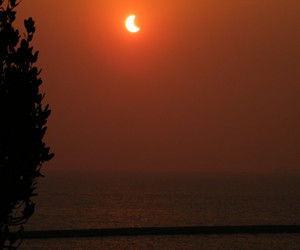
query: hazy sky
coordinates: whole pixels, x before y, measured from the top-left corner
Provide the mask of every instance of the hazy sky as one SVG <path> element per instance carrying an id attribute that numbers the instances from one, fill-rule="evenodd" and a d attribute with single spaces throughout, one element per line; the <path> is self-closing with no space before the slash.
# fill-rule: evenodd
<path id="1" fill-rule="evenodd" d="M 35 48 L 40 50 L 39 64 L 43 70 L 44 90 L 53 112 L 48 124 L 47 142 L 53 147 L 56 157 L 49 165 L 54 169 L 121 169 L 160 170 L 239 171 L 261 171 L 266 172 L 299 170 L 300 162 L 300 85 L 299 69 L 300 47 L 300 0 L 146 0 L 135 1 L 97 0 L 24 0 L 18 9 L 19 19 L 30 16 L 34 18 L 38 29 L 35 38 Z M 136 22 L 142 31 L 131 35 L 124 27 L 125 18 L 132 13 L 137 15 Z"/>

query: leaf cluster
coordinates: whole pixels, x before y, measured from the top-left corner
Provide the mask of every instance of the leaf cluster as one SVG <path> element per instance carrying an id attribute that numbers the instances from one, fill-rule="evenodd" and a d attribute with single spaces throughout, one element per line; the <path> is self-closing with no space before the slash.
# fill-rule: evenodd
<path id="1" fill-rule="evenodd" d="M 35 51 L 31 45 L 35 31 L 35 24 L 32 18 L 27 19 L 23 22 L 27 33 L 21 36 L 19 30 L 14 27 L 14 22 L 16 18 L 16 7 L 20 4 L 13 0 L 0 0 L 0 117 L 0 249 L 6 247 L 11 249 L 18 238 L 15 234 L 11 234 L 12 229 L 21 232 L 23 226 L 34 212 L 35 203 L 32 201 L 32 197 L 36 195 L 35 191 L 37 178 L 42 176 L 40 171 L 43 163 L 50 160 L 54 156 L 44 142 L 44 138 L 47 128 L 46 123 L 51 111 L 48 104 L 44 104 L 44 95 L 40 91 L 42 80 L 40 76 L 41 71 L 35 65 L 38 59 L 38 51 Z M 8 98 L 8 89 L 10 94 Z"/>

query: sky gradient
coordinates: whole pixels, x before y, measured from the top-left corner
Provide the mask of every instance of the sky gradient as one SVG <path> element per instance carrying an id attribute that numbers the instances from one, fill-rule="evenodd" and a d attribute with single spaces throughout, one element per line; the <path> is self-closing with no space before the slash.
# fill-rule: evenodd
<path id="1" fill-rule="evenodd" d="M 299 171 L 300 161 L 300 79 L 299 75 L 300 41 L 300 2 L 296 0 L 207 0 L 157 1 L 75 0 L 71 1 L 51 0 L 24 0 L 18 8 L 18 21 L 30 16 L 36 21 L 37 29 L 34 45 L 41 52 L 38 64 L 43 70 L 44 90 L 52 109 L 48 125 L 47 143 L 53 147 L 56 156 L 49 165 L 54 169 L 121 170 L 201 171 L 208 172 L 286 172 Z M 124 22 L 129 14 L 136 14 L 136 23 L 142 30 L 133 35 L 125 29 Z"/>

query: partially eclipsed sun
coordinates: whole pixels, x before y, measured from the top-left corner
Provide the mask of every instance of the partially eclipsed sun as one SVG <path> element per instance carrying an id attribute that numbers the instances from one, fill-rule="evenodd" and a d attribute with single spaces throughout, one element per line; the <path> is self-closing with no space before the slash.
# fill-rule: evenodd
<path id="1" fill-rule="evenodd" d="M 129 31 L 133 33 L 135 33 L 139 31 L 141 29 L 135 25 L 134 21 L 136 16 L 135 15 L 131 15 L 128 17 L 127 18 L 125 22 L 125 25 L 128 30 Z"/>

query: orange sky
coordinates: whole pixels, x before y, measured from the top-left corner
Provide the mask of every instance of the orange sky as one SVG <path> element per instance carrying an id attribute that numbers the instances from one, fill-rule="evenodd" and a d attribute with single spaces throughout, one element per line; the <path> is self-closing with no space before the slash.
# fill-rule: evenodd
<path id="1" fill-rule="evenodd" d="M 289 171 L 300 170 L 300 95 L 299 78 L 300 38 L 299 25 L 300 2 L 296 0 L 166 0 L 137 1 L 113 0 L 75 0 L 71 1 L 51 0 L 25 0 L 19 8 L 19 19 L 30 16 L 36 20 L 38 30 L 35 39 L 35 45 L 40 51 L 39 65 L 43 68 L 44 89 L 53 112 L 49 122 L 47 141 L 54 149 L 56 157 L 50 164 L 53 169 L 135 169 L 146 170 L 253 171 Z M 136 23 L 142 30 L 135 34 L 128 33 L 124 26 L 125 17 L 133 13 L 137 15 Z"/>

